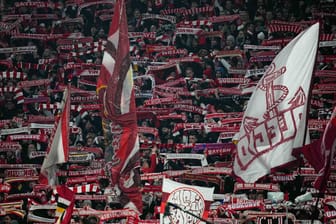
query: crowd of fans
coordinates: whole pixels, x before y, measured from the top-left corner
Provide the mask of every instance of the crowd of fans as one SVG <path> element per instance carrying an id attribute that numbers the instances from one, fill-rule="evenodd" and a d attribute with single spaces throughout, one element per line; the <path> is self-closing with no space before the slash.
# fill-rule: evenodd
<path id="1" fill-rule="evenodd" d="M 224 219 L 229 223 L 271 223 L 278 223 L 286 218 L 292 223 L 296 220 L 313 220 L 323 223 L 332 223 L 334 207 L 334 182 L 331 181 L 326 194 L 321 195 L 310 185 L 315 174 L 303 158 L 294 165 L 274 175 L 267 176 L 257 184 L 241 187 L 230 172 L 234 149 L 234 136 L 239 130 L 240 121 L 253 88 L 275 56 L 288 41 L 317 20 L 321 23 L 320 43 L 313 82 L 309 121 L 311 140 L 319 139 L 335 103 L 335 75 L 336 5 L 333 0 L 308 1 L 228 0 L 195 0 L 187 1 L 165 0 L 153 1 L 133 0 L 127 2 L 128 28 L 135 89 L 140 142 L 143 206 L 142 220 L 154 220 L 159 218 L 162 177 L 152 178 L 149 173 L 164 174 L 182 183 L 200 186 L 214 187 L 217 197 L 211 206 L 209 222 Z M 105 43 L 111 22 L 114 1 L 1 1 L 0 3 L 1 11 L 0 34 L 0 138 L 0 207 L 1 223 L 37 223 L 48 222 L 53 216 L 47 206 L 52 199 L 52 189 L 41 186 L 38 182 L 39 169 L 43 161 L 65 87 L 71 85 L 71 108 L 70 159 L 68 163 L 59 167 L 59 180 L 74 189 L 83 185 L 90 186 L 91 190 L 77 193 L 75 208 L 102 210 L 121 209 L 120 203 L 111 191 L 109 180 L 104 173 L 104 160 L 112 158 L 105 147 L 99 108 L 95 91 Z M 98 223 L 98 216 L 73 214 L 73 223 Z M 307 194 L 312 197 L 306 202 L 297 202 L 296 197 Z M 228 208 L 228 204 L 234 201 L 242 204 L 240 209 Z M 184 153 L 204 155 L 205 161 L 196 156 L 182 157 Z M 209 167 L 218 169 L 216 175 L 199 167 Z M 195 167 L 201 169 L 195 174 L 182 172 Z M 170 153 L 180 153 L 180 159 L 169 159 Z M 257 206 L 244 204 L 244 200 L 258 202 Z M 275 195 L 275 190 L 284 194 L 277 200 Z M 108 222 L 121 222 L 118 218 Z"/>

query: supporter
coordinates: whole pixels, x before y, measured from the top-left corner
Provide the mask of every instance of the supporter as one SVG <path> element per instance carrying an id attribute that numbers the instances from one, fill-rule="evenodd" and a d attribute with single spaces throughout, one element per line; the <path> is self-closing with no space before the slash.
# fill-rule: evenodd
<path id="1" fill-rule="evenodd" d="M 168 139 L 171 139 L 172 137 L 171 129 L 166 125 L 161 125 L 159 132 L 160 136 L 160 139 L 162 143 L 168 143 Z"/>
<path id="2" fill-rule="evenodd" d="M 136 8 L 133 11 L 133 17 L 131 17 L 131 19 L 128 23 L 133 27 L 135 32 L 141 31 L 143 24 L 142 20 L 141 19 L 141 13 L 140 9 Z"/>
<path id="3" fill-rule="evenodd" d="M 192 133 L 188 135 L 188 143 L 190 144 L 194 144 L 198 142 L 198 138 L 196 133 Z"/>
<path id="4" fill-rule="evenodd" d="M 234 50 L 236 45 L 235 41 L 235 37 L 234 36 L 230 34 L 230 36 L 229 34 L 226 38 L 226 45 L 224 49 L 227 50 Z"/>
<path id="5" fill-rule="evenodd" d="M 239 214 L 238 220 L 239 224 L 253 224 L 256 222 L 252 220 L 248 217 L 248 213 L 244 212 L 239 212 L 238 216 Z"/>
<path id="6" fill-rule="evenodd" d="M 156 171 L 157 161 L 157 148 L 155 145 L 151 150 L 151 154 L 149 155 L 145 153 L 143 153 L 142 163 L 141 168 L 141 172 L 144 173 L 154 173 Z"/>
<path id="7" fill-rule="evenodd" d="M 92 215 L 88 216 L 84 218 L 81 219 L 81 223 L 86 224 L 97 224 L 99 223 L 99 219 L 95 216 Z"/>
<path id="8" fill-rule="evenodd" d="M 13 96 L 8 96 L 6 100 L 5 105 L 3 109 L 3 119 L 9 119 L 13 118 L 16 114 L 17 113 L 17 109 L 16 104 L 13 99 Z"/>
<path id="9" fill-rule="evenodd" d="M 235 41 L 238 48 L 242 50 L 245 43 L 245 35 L 243 31 L 244 30 L 239 30 L 239 31 L 236 37 Z"/>
<path id="10" fill-rule="evenodd" d="M 6 155 L 6 159 L 7 163 L 12 164 L 13 164 L 17 163 L 17 159 L 15 153 L 16 152 L 11 151 L 7 151 Z"/>
<path id="11" fill-rule="evenodd" d="M 23 144 L 22 155 L 23 164 L 24 163 L 29 164 L 31 163 L 40 162 L 43 160 L 35 160 L 37 159 L 33 157 L 33 155 L 36 151 L 37 153 L 37 149 L 35 144 L 33 143 Z"/>
<path id="12" fill-rule="evenodd" d="M 88 138 L 87 136 L 85 142 L 84 146 L 88 147 L 92 147 L 94 145 L 94 141 L 93 137 L 88 136 Z M 77 145 L 80 146 L 81 146 L 82 142 L 78 142 Z"/>
<path id="13" fill-rule="evenodd" d="M 84 200 L 82 204 L 83 207 L 90 207 L 91 209 L 92 205 L 92 201 L 88 200 Z"/>
<path id="14" fill-rule="evenodd" d="M 239 12 L 239 16 L 241 21 L 241 25 L 238 27 L 241 28 L 239 27 L 243 28 L 247 25 L 246 24 L 250 22 L 250 18 L 248 12 L 245 10 L 240 10 Z"/>
<path id="15" fill-rule="evenodd" d="M 15 219 L 13 219 L 10 215 L 6 215 L 4 216 L 3 216 L 2 220 L 3 224 L 19 224 L 19 222 Z"/>
<path id="16" fill-rule="evenodd" d="M 0 156 L 0 164 L 6 164 L 7 163 L 6 156 L 4 153 L 1 153 Z"/>
<path id="17" fill-rule="evenodd" d="M 166 142 L 161 142 L 166 144 L 163 144 L 165 145 L 160 148 L 160 152 L 165 153 L 174 153 L 175 151 L 174 143 L 179 142 L 173 139 L 175 138 L 172 136 L 169 137 L 169 139 L 168 137 Z"/>

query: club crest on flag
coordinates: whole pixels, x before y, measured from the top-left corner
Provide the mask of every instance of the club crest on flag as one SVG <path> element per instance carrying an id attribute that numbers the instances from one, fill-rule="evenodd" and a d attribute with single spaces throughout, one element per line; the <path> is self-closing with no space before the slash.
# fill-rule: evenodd
<path id="1" fill-rule="evenodd" d="M 265 72 L 265 76 L 261 83 L 257 88 L 260 90 L 265 92 L 265 100 L 266 110 L 263 115 L 264 120 L 248 116 L 245 117 L 242 124 L 244 129 L 245 134 L 241 139 L 239 147 L 243 150 L 237 152 L 241 153 L 237 160 L 242 170 L 248 169 L 250 163 L 251 163 L 261 155 L 273 149 L 275 145 L 279 145 L 294 138 L 296 134 L 296 131 L 292 132 L 292 130 L 297 130 L 298 123 L 301 119 L 301 113 L 296 113 L 296 109 L 303 107 L 307 97 L 304 91 L 300 87 L 291 99 L 286 99 L 289 91 L 287 86 L 279 84 L 274 84 L 277 78 L 286 73 L 286 67 L 283 66 L 277 70 L 274 63 L 272 63 Z M 259 139 L 270 147 L 264 147 L 263 150 L 258 150 L 253 146 L 255 139 Z M 285 100 L 289 102 L 288 103 L 285 108 L 282 104 L 282 110 L 279 109 L 279 105 Z M 246 158 L 249 153 L 249 159 L 245 160 L 240 158 Z M 273 128 L 275 130 L 269 130 Z"/>
<path id="2" fill-rule="evenodd" d="M 164 179 L 163 184 L 163 197 L 161 207 L 161 214 L 160 223 L 167 223 L 171 224 L 180 223 L 196 224 L 200 223 L 204 223 L 201 219 L 207 219 L 210 203 L 213 199 L 213 194 L 214 188 L 201 187 L 179 183 L 168 179 Z"/>
<path id="3" fill-rule="evenodd" d="M 173 203 L 187 209 L 191 212 L 197 216 L 201 217 L 205 209 L 205 203 L 204 198 L 203 198 L 201 193 L 195 189 L 188 187 L 180 187 L 182 188 L 175 189 L 169 196 L 167 202 Z M 200 220 L 188 214 L 184 214 L 181 210 L 173 208 L 169 208 L 169 214 L 168 216 L 171 223 L 178 223 L 178 221 L 181 217 L 185 217 L 182 219 L 188 220 L 188 223 L 195 223 L 195 224 L 200 222 Z"/>
<path id="4" fill-rule="evenodd" d="M 308 138 L 306 126 L 309 93 L 311 81 L 318 44 L 319 23 L 316 23 L 309 28 L 302 32 L 296 37 L 284 48 L 280 51 L 266 70 L 264 75 L 260 80 L 251 96 L 244 114 L 240 129 L 234 163 L 234 170 L 235 175 L 245 182 L 254 183 L 260 178 L 270 173 L 273 168 L 279 167 L 294 161 L 296 159 L 292 154 L 293 148 L 299 148 L 308 142 Z"/>

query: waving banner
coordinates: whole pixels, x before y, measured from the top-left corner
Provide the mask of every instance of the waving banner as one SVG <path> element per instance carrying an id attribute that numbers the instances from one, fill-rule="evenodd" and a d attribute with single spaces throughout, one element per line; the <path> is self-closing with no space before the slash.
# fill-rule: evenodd
<path id="1" fill-rule="evenodd" d="M 56 122 L 56 127 L 54 127 L 49 144 L 47 150 L 47 154 L 43 162 L 41 169 L 40 178 L 40 182 L 45 184 L 52 185 L 58 185 L 57 175 L 56 177 L 57 164 L 61 164 L 67 162 L 69 158 L 69 131 L 70 109 L 70 89 L 66 89 L 61 103 L 61 113 Z"/>
<path id="2" fill-rule="evenodd" d="M 309 28 L 302 32 L 295 38 L 277 55 L 260 80 L 248 103 L 240 129 L 236 153 L 234 163 L 234 173 L 245 182 L 254 183 L 260 178 L 270 173 L 272 168 L 279 167 L 295 160 L 292 154 L 293 148 L 301 147 L 305 143 L 306 137 L 306 122 L 308 102 L 308 98 L 313 70 L 318 47 L 319 23 L 316 23 Z"/>
<path id="3" fill-rule="evenodd" d="M 107 170 L 110 172 L 112 185 L 121 192 L 120 201 L 123 207 L 133 209 L 140 213 L 142 212 L 142 198 L 139 187 L 140 185 L 140 177 L 139 168 L 140 164 L 139 145 L 134 88 L 133 79 L 133 75 L 129 53 L 129 43 L 125 1 L 121 0 L 116 2 L 105 51 L 96 90 L 102 105 L 101 111 L 105 138 L 107 143 L 105 151 L 108 156 L 106 156 Z"/>

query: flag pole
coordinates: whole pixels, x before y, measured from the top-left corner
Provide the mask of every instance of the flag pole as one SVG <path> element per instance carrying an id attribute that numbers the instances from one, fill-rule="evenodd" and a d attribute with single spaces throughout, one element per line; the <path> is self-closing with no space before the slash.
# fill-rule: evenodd
<path id="1" fill-rule="evenodd" d="M 70 129 L 71 129 L 70 125 L 71 109 L 71 91 L 72 75 L 69 75 L 67 81 L 68 97 L 67 95 L 68 99 L 67 99 L 69 102 L 69 109 L 68 107 L 69 113 L 68 112 L 69 116 L 68 121 L 69 122 L 68 126 L 67 135 L 67 140 L 68 144 L 67 147 L 71 147 L 69 146 L 70 142 Z M 66 157 L 65 165 L 67 170 L 69 170 L 69 151 L 68 149 L 67 159 Z M 62 184 L 65 184 L 67 178 L 64 178 L 64 183 L 60 183 Z"/>
<path id="2" fill-rule="evenodd" d="M 309 96 L 308 94 L 307 102 L 310 102 L 312 97 L 312 93 L 313 87 L 314 82 L 312 81 L 314 77 L 314 72 L 316 69 L 316 64 L 317 52 L 315 55 L 315 61 L 312 78 L 311 77 L 310 87 Z M 305 135 L 304 139 L 303 140 L 303 144 L 301 145 L 305 145 L 306 140 L 307 136 L 308 123 L 309 107 L 307 107 L 307 109 L 306 114 L 307 114 L 306 118 Z M 315 209 L 313 210 L 317 211 L 318 205 L 320 199 L 320 195 L 321 195 L 320 189 L 318 189 L 319 191 L 318 196 L 316 202 L 314 206 Z M 314 222 L 314 216 L 315 214 L 313 212 L 311 220 L 311 224 L 315 223 Z M 318 37 L 317 46 L 319 46 L 320 41 L 320 37 L 319 39 Z M 321 28 L 319 25 L 319 35 L 320 33 Z"/>
<path id="3" fill-rule="evenodd" d="M 317 54 L 318 56 L 317 52 L 315 55 L 313 71 L 312 71 L 313 73 L 310 82 L 310 91 L 308 93 L 307 102 L 310 102 L 313 94 L 312 93 L 313 87 L 314 81 L 313 83 L 314 74 L 314 70 L 315 72 L 317 67 L 316 64 Z M 309 116 L 309 112 L 310 110 L 308 106 L 306 109 L 306 111 L 307 117 L 306 115 L 305 135 L 303 139 L 302 145 L 306 145 L 305 144 L 307 137 L 307 133 Z M 320 41 L 318 37 L 317 43 L 317 48 L 318 48 Z M 319 27 L 318 36 L 319 36 L 321 28 L 319 25 Z"/>
<path id="4" fill-rule="evenodd" d="M 68 78 L 66 80 L 66 87 L 67 93 L 66 91 L 67 97 L 68 102 L 69 100 L 69 105 L 71 105 L 71 88 L 72 76 L 68 76 Z M 66 183 L 66 179 L 68 179 L 63 177 L 58 177 L 57 182 L 58 184 L 62 184 L 61 185 Z M 69 170 L 69 154 L 67 154 L 67 156 L 66 161 L 62 164 L 64 164 L 67 170 Z M 67 133 L 66 138 L 67 138 L 66 142 L 68 143 L 67 147 L 69 147 L 70 135 L 70 131 L 71 130 L 67 130 Z M 71 111 L 70 107 L 66 109 L 70 110 L 69 111 L 69 123 L 70 121 L 70 111 Z M 70 129 L 70 124 L 68 124 L 69 129 Z M 66 103 L 65 101 L 64 103 Z"/>
<path id="5" fill-rule="evenodd" d="M 315 71 L 317 66 L 316 65 L 317 54 L 318 55 L 316 52 L 314 62 L 313 73 L 310 82 L 310 88 L 309 86 L 310 91 L 308 93 L 307 102 L 310 102 L 313 94 L 312 95 L 313 86 L 314 82 L 312 81 L 314 77 L 314 71 Z M 306 109 L 306 120 L 305 124 L 304 137 L 301 146 L 304 146 L 307 140 L 308 124 L 309 116 L 309 112 L 310 110 L 308 106 Z M 318 37 L 317 44 L 317 48 L 318 48 L 320 41 Z M 318 36 L 319 36 L 321 29 L 319 25 L 319 29 Z M 301 147 L 298 153 L 299 155 L 301 152 L 302 147 Z M 301 165 L 299 165 L 299 170 L 301 170 Z M 299 162 L 302 162 L 302 160 L 299 160 Z M 302 183 L 301 181 L 300 185 Z M 309 136 L 309 133 L 308 134 Z M 317 201 L 318 203 L 318 200 Z"/>

